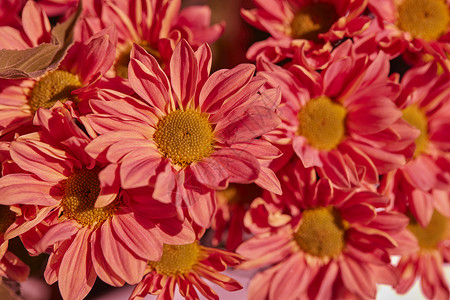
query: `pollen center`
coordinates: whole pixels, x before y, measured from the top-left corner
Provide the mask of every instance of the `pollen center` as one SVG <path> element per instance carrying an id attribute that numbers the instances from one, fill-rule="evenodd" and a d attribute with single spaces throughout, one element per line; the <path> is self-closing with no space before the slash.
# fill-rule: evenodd
<path id="1" fill-rule="evenodd" d="M 305 137 L 308 141 L 310 145 L 321 150 L 331 150 L 337 147 L 344 137 L 345 135 L 345 125 L 346 111 L 344 107 L 328 98 L 329 97 L 322 96 L 308 102 L 300 111 L 298 115 L 299 121 L 299 125 L 297 134 Z"/>
<path id="2" fill-rule="evenodd" d="M 209 156 L 213 151 L 214 140 L 213 135 L 212 128 L 208 120 L 198 112 L 193 110 L 177 110 L 159 120 L 153 138 L 159 149 L 167 158 L 171 159 L 172 163 L 179 166 L 184 167 L 202 159 Z"/>
<path id="3" fill-rule="evenodd" d="M 402 111 L 403 113 L 402 117 L 406 121 L 411 125 L 415 127 L 420 130 L 420 135 L 416 138 L 415 142 L 416 146 L 414 157 L 416 157 L 425 151 L 427 147 L 428 143 L 428 123 L 427 118 L 425 114 L 419 107 L 415 105 L 411 105 L 406 108 Z"/>
<path id="4" fill-rule="evenodd" d="M 163 250 L 163 254 L 160 261 L 153 262 L 149 260 L 148 265 L 154 269 L 159 273 L 168 276 L 172 276 L 182 274 L 189 272 L 198 261 L 201 250 L 197 242 L 185 245 L 170 245 L 164 244 Z"/>
<path id="5" fill-rule="evenodd" d="M 5 205 L 0 205 L 0 234 L 3 234 L 15 220 L 15 213 L 12 211 L 11 211 L 9 206 Z"/>
<path id="6" fill-rule="evenodd" d="M 340 254 L 345 245 L 345 239 L 346 225 L 340 216 L 337 210 L 330 206 L 328 207 L 322 207 L 305 210 L 303 213 L 299 229 L 297 231 L 294 235 L 294 238 L 300 248 L 304 251 L 312 255 L 322 257 L 328 257 Z"/>
<path id="7" fill-rule="evenodd" d="M 262 193 L 262 189 L 257 185 L 253 183 L 251 184 L 244 184 L 230 183 L 228 188 L 224 190 L 217 191 L 217 197 L 219 202 L 230 205 L 240 205 L 245 206 L 250 204 L 255 198 L 259 197 Z"/>
<path id="8" fill-rule="evenodd" d="M 318 34 L 327 32 L 331 27 L 335 21 L 337 21 L 339 17 L 335 9 L 332 5 L 325 3 L 312 3 L 300 9 L 295 15 L 291 23 L 291 36 L 296 39 L 318 40 Z"/>
<path id="9" fill-rule="evenodd" d="M 63 70 L 55 70 L 46 74 L 36 82 L 30 93 L 29 100 L 29 104 L 33 113 L 37 111 L 40 107 L 47 108 L 51 108 L 57 101 L 64 102 L 70 100 L 76 102 L 77 100 L 77 96 L 71 94 L 72 91 L 81 87 L 82 86 L 78 76 Z"/>
<path id="10" fill-rule="evenodd" d="M 120 52 L 116 59 L 115 66 L 114 66 L 117 76 L 119 76 L 125 79 L 128 79 L 128 67 L 130 60 L 131 46 L 127 46 L 124 50 Z M 138 44 L 141 46 L 158 61 L 159 64 L 162 65 L 162 61 L 160 53 L 156 50 L 149 46 L 147 42 L 142 42 Z"/>
<path id="11" fill-rule="evenodd" d="M 94 207 L 95 203 L 100 192 L 100 182 L 98 178 L 99 169 L 94 168 L 90 170 L 84 169 L 78 171 L 74 173 L 63 182 L 64 192 L 62 201 L 63 213 L 67 218 L 72 219 L 85 226 L 95 226 L 112 217 L 118 208 L 120 203 L 121 202 L 117 199 L 107 206 L 99 208 Z"/>
<path id="12" fill-rule="evenodd" d="M 432 218 L 428 226 L 424 228 L 415 220 L 412 218 L 407 228 L 415 235 L 418 241 L 420 248 L 425 250 L 429 250 L 436 249 L 439 242 L 443 240 L 448 236 L 450 227 L 450 223 L 448 219 L 444 216 L 435 210 L 433 214 Z"/>
<path id="13" fill-rule="evenodd" d="M 437 40 L 446 32 L 450 19 L 449 9 L 444 0 L 404 0 L 398 8 L 398 17 L 397 26 L 402 30 L 411 33 L 413 37 L 420 38 L 427 40 Z"/>

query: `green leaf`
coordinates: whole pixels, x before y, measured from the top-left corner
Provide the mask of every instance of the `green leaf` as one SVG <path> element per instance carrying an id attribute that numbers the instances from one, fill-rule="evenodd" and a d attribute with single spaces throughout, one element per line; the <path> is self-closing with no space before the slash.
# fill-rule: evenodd
<path id="1" fill-rule="evenodd" d="M 33 48 L 22 50 L 14 50 L 0 49 L 0 78 L 11 79 L 35 77 L 40 76 L 49 71 L 56 69 L 67 52 L 68 48 L 73 44 L 73 33 L 75 25 L 82 11 L 80 3 L 76 12 L 64 22 L 56 25 L 51 31 L 51 43 L 43 43 Z"/>

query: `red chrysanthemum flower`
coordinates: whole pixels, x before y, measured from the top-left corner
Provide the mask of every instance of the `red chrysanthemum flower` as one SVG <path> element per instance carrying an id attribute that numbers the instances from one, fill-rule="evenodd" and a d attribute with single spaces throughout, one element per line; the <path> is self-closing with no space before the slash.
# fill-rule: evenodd
<path id="1" fill-rule="evenodd" d="M 422 226 L 410 213 L 410 220 L 406 229 L 395 237 L 399 244 L 399 249 L 394 249 L 393 254 L 401 256 L 396 268 L 399 275 L 399 283 L 394 287 L 398 293 L 403 294 L 409 291 L 418 278 L 420 278 L 422 291 L 427 298 L 441 300 L 449 299 L 450 295 L 449 283 L 444 274 L 443 270 L 445 265 L 450 262 L 450 193 L 448 192 L 439 196 L 445 198 L 446 205 L 433 210 L 431 219 L 426 226 Z"/>
<path id="2" fill-rule="evenodd" d="M 376 17 L 374 24 L 365 34 L 373 35 L 374 38 L 379 47 L 392 56 L 396 56 L 407 51 L 414 53 L 427 53 L 445 59 L 450 50 L 449 42 L 450 40 L 450 1 L 444 0 L 379 0 L 369 0 L 369 9 L 375 13 Z"/>
<path id="3" fill-rule="evenodd" d="M 413 158 L 402 168 L 384 178 L 381 189 L 392 192 L 397 206 L 408 208 L 419 223 L 425 227 L 431 219 L 435 208 L 446 207 L 448 199 L 436 196 L 450 189 L 450 87 L 448 74 L 437 75 L 438 63 L 430 63 L 425 65 L 408 70 L 402 78 L 401 84 L 403 88 L 401 95 L 396 101 L 403 113 L 401 117 L 421 132 L 415 141 L 416 146 Z"/>
<path id="4" fill-rule="evenodd" d="M 174 298 L 175 289 L 177 285 L 182 296 L 188 299 L 199 299 L 198 292 L 208 299 L 219 299 L 218 296 L 210 286 L 202 280 L 202 277 L 211 282 L 216 284 L 229 291 L 235 291 L 243 288 L 236 280 L 220 273 L 226 270 L 228 265 L 232 267 L 239 265 L 243 258 L 236 254 L 218 249 L 201 246 L 197 240 L 194 243 L 176 246 L 170 245 L 164 245 L 163 255 L 160 261 L 149 261 L 144 278 L 135 288 L 130 298 L 131 300 L 143 299 L 148 293 L 158 295 L 157 300 L 170 300 Z"/>
<path id="5" fill-rule="evenodd" d="M 154 198 L 165 203 L 172 202 L 186 206 L 193 220 L 205 228 L 209 227 L 216 205 L 213 191 L 227 188 L 229 182 L 242 183 L 255 183 L 275 192 L 279 190 L 278 181 L 273 171 L 261 164 L 262 161 L 269 161 L 280 154 L 278 149 L 260 137 L 277 126 L 280 122 L 274 111 L 279 100 L 278 89 L 267 90 L 261 95 L 259 91 L 265 80 L 259 76 L 253 77 L 255 66 L 243 64 L 229 70 L 220 70 L 209 76 L 211 61 L 211 51 L 205 43 L 196 52 L 183 40 L 175 49 L 170 65 L 170 80 L 164 73 L 156 59 L 139 46 L 133 48 L 129 70 L 129 80 L 132 87 L 144 101 L 133 100 L 129 97 L 122 99 L 114 92 L 105 92 L 104 98 L 115 101 L 90 101 L 94 114 L 87 116 L 93 127 L 100 135 L 87 147 L 87 151 L 96 157 L 120 164 L 121 187 L 128 189 L 150 185 L 154 187 Z"/>
<path id="6" fill-rule="evenodd" d="M 128 66 L 130 59 L 130 54 L 133 43 L 139 44 L 157 59 L 160 64 L 167 67 L 175 45 L 184 37 L 194 49 L 204 43 L 212 43 L 218 39 L 224 30 L 224 24 L 216 24 L 210 27 L 211 11 L 208 6 L 190 6 L 180 10 L 181 0 L 161 1 L 154 0 L 146 1 L 141 0 L 123 1 L 114 0 L 106 1 L 95 0 L 93 5 L 97 5 L 100 9 L 92 9 L 85 16 L 85 23 L 80 23 L 94 33 L 112 24 L 117 28 L 118 40 L 115 64 L 111 74 L 124 78 L 128 78 Z"/>
<path id="7" fill-rule="evenodd" d="M 0 79 L 0 135 L 30 124 L 35 113 L 40 107 L 49 108 L 57 101 L 63 102 L 68 101 L 82 106 L 83 99 L 92 97 L 96 90 L 96 85 L 104 74 L 111 66 L 114 60 L 115 46 L 117 39 L 116 31 L 111 27 L 97 33 L 82 43 L 76 43 L 69 49 L 67 54 L 56 70 L 50 71 L 37 78 L 13 79 Z M 27 21 L 23 20 L 23 29 L 27 34 L 27 44 L 20 46 L 24 40 L 13 32 L 5 42 L 16 49 L 22 49 L 37 45 L 50 39 L 50 26 L 47 16 L 33 1 L 29 1 L 25 7 L 22 15 Z M 10 31 L 16 30 L 10 27 Z"/>
<path id="8" fill-rule="evenodd" d="M 294 168 L 290 166 L 279 173 L 280 178 L 285 178 L 282 182 L 283 196 L 275 196 L 269 199 L 256 198 L 246 216 L 246 224 L 256 236 L 238 246 L 237 252 L 249 260 L 241 264 L 241 268 L 251 268 L 268 267 L 255 275 L 249 286 L 249 299 L 338 299 L 341 297 L 376 298 L 376 283 L 395 285 L 397 281 L 395 270 L 390 264 L 388 250 L 397 246 L 390 233 L 397 233 L 407 225 L 409 219 L 400 213 L 382 211 L 389 199 L 371 191 L 360 188 L 343 191 L 334 189 L 329 180 L 323 178 L 317 181 L 314 169 L 305 169 L 299 162 Z"/>
<path id="9" fill-rule="evenodd" d="M 361 16 L 367 5 L 367 0 L 346 1 L 332 0 L 307 1 L 289 0 L 272 0 L 266 1 L 254 0 L 257 9 L 240 11 L 242 15 L 247 22 L 259 29 L 267 32 L 272 36 L 264 41 L 255 43 L 249 49 L 246 56 L 250 59 L 256 60 L 257 56 L 261 56 L 273 62 L 277 62 L 287 58 L 293 58 L 296 51 L 300 51 L 305 63 L 314 68 L 324 67 L 328 61 L 332 46 L 330 42 L 337 41 L 345 37 L 352 37 L 359 34 L 367 28 L 370 22 L 370 18 L 366 16 Z"/>
<path id="10" fill-rule="evenodd" d="M 296 154 L 306 167 L 317 167 L 320 174 L 328 178 L 338 187 L 349 187 L 357 185 L 362 181 L 377 183 L 379 175 L 401 167 L 412 154 L 414 147 L 414 139 L 418 133 L 401 118 L 402 114 L 393 101 L 401 91 L 399 85 L 388 77 L 389 69 L 389 61 L 383 53 L 378 54 L 372 62 L 367 56 L 357 55 L 351 52 L 347 55 L 336 59 L 321 73 L 309 71 L 298 65 L 293 65 L 287 70 L 261 60 L 258 67 L 260 74 L 268 79 L 269 86 L 281 85 L 282 101 L 277 111 L 282 119 L 282 125 L 265 137 L 269 140 L 279 144 L 291 144 Z M 349 41 L 337 48 L 336 52 L 343 51 L 339 48 L 352 49 L 348 45 Z"/>
<path id="11" fill-rule="evenodd" d="M 10 144 L 10 155 L 16 166 L 15 171 L 0 178 L 0 203 L 6 205 L 21 205 L 21 216 L 5 233 L 6 238 L 20 235 L 25 245 L 33 255 L 47 250 L 51 252 L 45 273 L 46 280 L 50 285 L 58 280 L 61 293 L 64 299 L 80 299 L 85 297 L 92 287 L 97 276 L 110 285 L 119 286 L 126 282 L 132 284 L 139 283 L 148 261 L 161 259 L 163 244 L 185 244 L 195 239 L 194 233 L 187 219 L 183 222 L 178 219 L 176 209 L 173 205 L 150 200 L 146 201 L 146 212 L 150 207 L 153 211 L 145 216 L 133 210 L 133 194 L 126 194 L 120 191 L 116 165 L 103 164 L 91 158 L 84 150 L 91 139 L 74 122 L 75 115 L 58 103 L 51 110 L 40 109 L 35 118 L 35 125 L 40 126 L 41 131 L 19 137 Z M 94 132 L 86 123 L 84 127 L 88 132 Z M 104 205 L 98 208 L 99 203 Z"/>

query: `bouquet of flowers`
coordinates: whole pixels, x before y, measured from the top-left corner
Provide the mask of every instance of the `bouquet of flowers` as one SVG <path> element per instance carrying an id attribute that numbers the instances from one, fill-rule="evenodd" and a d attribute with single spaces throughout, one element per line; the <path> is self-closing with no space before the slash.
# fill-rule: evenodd
<path id="1" fill-rule="evenodd" d="M 62 299 L 85 299 L 98 279 L 112 287 L 135 285 L 129 299 L 142 299 L 151 293 L 164 300 L 173 299 L 177 293 L 187 299 L 219 299 L 210 282 L 230 292 L 243 288 L 238 281 L 223 273 L 228 268 L 255 270 L 247 289 L 247 299 L 375 299 L 379 284 L 391 286 L 399 294 L 407 293 L 419 277 L 424 298 L 450 299 L 450 290 L 442 268 L 450 259 L 450 0 L 262 0 L 217 2 L 169 0 L 1 0 L 0 5 L 0 247 L 2 290 L 9 291 L 8 283 L 27 281 L 31 267 L 22 261 L 28 256 L 43 257 L 44 280 L 50 285 L 56 283 Z M 28 255 L 15 253 L 22 246 Z"/>

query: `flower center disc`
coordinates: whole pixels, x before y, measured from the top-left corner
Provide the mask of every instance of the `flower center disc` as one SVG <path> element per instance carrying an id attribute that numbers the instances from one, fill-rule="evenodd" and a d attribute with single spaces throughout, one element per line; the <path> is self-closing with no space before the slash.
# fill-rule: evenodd
<path id="1" fill-rule="evenodd" d="M 435 210 L 433 214 L 432 218 L 428 226 L 424 228 L 415 220 L 412 218 L 407 228 L 415 235 L 418 240 L 419 245 L 421 249 L 436 249 L 439 242 L 445 239 L 449 232 L 450 227 L 450 223 L 448 219 Z"/>
<path id="2" fill-rule="evenodd" d="M 164 275 L 171 276 L 182 274 L 191 271 L 194 264 L 198 262 L 200 252 L 200 248 L 196 241 L 190 244 L 184 245 L 170 245 L 164 244 L 163 250 L 163 254 L 160 261 L 155 262 L 151 261 L 148 262 L 148 265 L 154 269 L 159 273 Z"/>
<path id="3" fill-rule="evenodd" d="M 345 135 L 345 125 L 346 111 L 344 107 L 328 98 L 329 97 L 322 96 L 308 102 L 300 111 L 298 115 L 299 121 L 298 135 L 304 136 L 308 141 L 310 145 L 321 150 L 331 150 L 337 147 Z"/>
<path id="4" fill-rule="evenodd" d="M 345 245 L 345 238 L 346 226 L 339 214 L 332 206 L 305 210 L 303 213 L 300 227 L 294 235 L 294 239 L 302 250 L 312 255 L 322 257 L 329 257 L 341 253 Z"/>
<path id="5" fill-rule="evenodd" d="M 414 153 L 414 157 L 416 157 L 425 151 L 427 147 L 428 141 L 428 123 L 427 118 L 424 112 L 420 108 L 415 105 L 411 105 L 402 111 L 403 115 L 402 114 L 403 119 L 413 126 L 420 130 L 420 135 L 415 139 L 416 148 Z"/>
<path id="6" fill-rule="evenodd" d="M 397 26 L 402 30 L 411 33 L 414 37 L 421 38 L 425 40 L 436 40 L 445 33 L 449 24 L 450 18 L 449 10 L 444 0 L 405 0 L 398 8 L 398 20 Z"/>
<path id="7" fill-rule="evenodd" d="M 77 75 L 61 70 L 57 70 L 45 74 L 42 78 L 37 81 L 31 91 L 29 99 L 29 104 L 33 112 L 36 112 L 40 107 L 47 108 L 51 108 L 57 101 L 64 102 L 70 100 L 75 102 L 77 101 L 77 97 L 71 94 L 72 91 L 81 87 L 82 86 Z"/>
<path id="8" fill-rule="evenodd" d="M 63 183 L 64 189 L 64 193 L 62 201 L 62 206 L 64 210 L 64 214 L 67 218 L 72 219 L 85 226 L 97 225 L 113 216 L 119 206 L 120 201 L 117 199 L 107 206 L 99 208 L 94 207 L 95 203 L 100 192 L 100 182 L 98 178 L 99 169 L 84 169 L 78 171 L 73 174 Z"/>
<path id="9" fill-rule="evenodd" d="M 300 9 L 295 15 L 291 23 L 291 36 L 296 39 L 318 40 L 318 34 L 327 32 L 331 27 L 335 21 L 337 21 L 339 17 L 335 9 L 332 5 L 325 3 L 312 3 Z"/>
<path id="10" fill-rule="evenodd" d="M 0 205 L 0 234 L 3 234 L 15 220 L 16 215 L 15 214 L 13 211 L 11 211 L 9 206 L 5 205 Z"/>
<path id="11" fill-rule="evenodd" d="M 128 79 L 128 67 L 130 60 L 131 46 L 129 46 L 119 54 L 116 60 L 115 66 L 114 66 L 117 76 L 121 77 L 125 79 Z M 141 46 L 158 61 L 158 62 L 162 67 L 162 61 L 160 53 L 156 50 L 150 47 L 146 42 L 139 43 L 140 47 Z"/>
<path id="12" fill-rule="evenodd" d="M 159 149 L 163 153 L 165 157 L 170 158 L 174 164 L 184 167 L 192 163 L 210 155 L 213 151 L 214 140 L 211 126 L 207 119 L 198 112 L 193 110 L 177 110 L 159 120 L 153 138 Z"/>
<path id="13" fill-rule="evenodd" d="M 262 195 L 262 189 L 257 185 L 253 183 L 251 184 L 244 184 L 230 183 L 228 188 L 224 190 L 217 191 L 217 198 L 230 205 L 241 205 L 243 206 L 248 205 L 256 198 Z"/>

